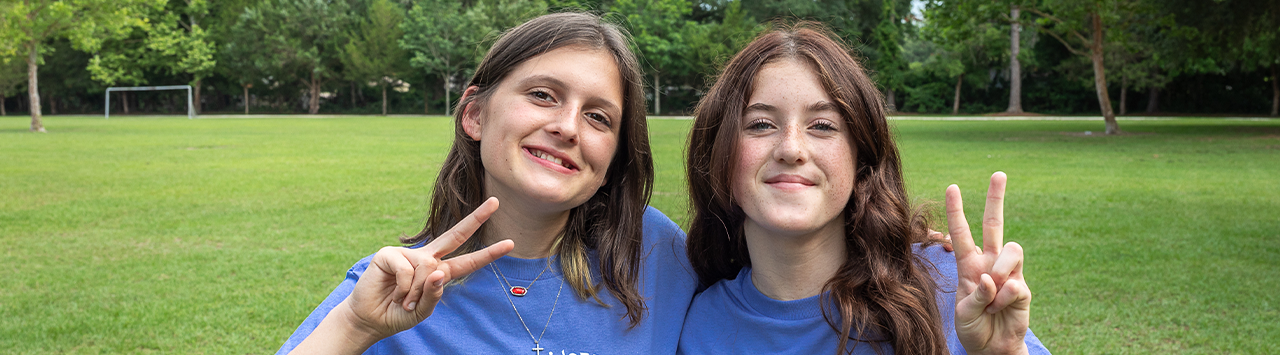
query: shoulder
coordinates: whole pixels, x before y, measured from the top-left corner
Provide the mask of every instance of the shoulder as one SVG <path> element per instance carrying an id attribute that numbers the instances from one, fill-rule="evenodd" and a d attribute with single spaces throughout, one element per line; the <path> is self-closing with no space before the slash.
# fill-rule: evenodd
<path id="1" fill-rule="evenodd" d="M 347 272 L 347 279 L 358 279 L 367 269 L 370 265 L 371 261 L 375 254 L 371 254 L 356 262 Z"/>
<path id="2" fill-rule="evenodd" d="M 646 250 L 661 251 L 670 251 L 682 256 L 685 254 L 686 240 L 686 235 L 682 229 L 674 222 L 659 210 L 651 206 L 647 206 L 644 214 L 643 225 L 643 232 L 644 246 Z"/>
<path id="3" fill-rule="evenodd" d="M 682 244 L 685 238 L 685 234 L 675 222 L 658 209 L 647 205 L 643 218 L 644 235 L 648 238 L 679 239 Z"/>
<path id="4" fill-rule="evenodd" d="M 919 244 L 912 244 L 913 253 L 922 259 L 931 276 L 941 285 L 955 285 L 957 277 L 955 256 L 953 252 L 946 251 L 941 244 L 934 244 L 926 246 Z"/>

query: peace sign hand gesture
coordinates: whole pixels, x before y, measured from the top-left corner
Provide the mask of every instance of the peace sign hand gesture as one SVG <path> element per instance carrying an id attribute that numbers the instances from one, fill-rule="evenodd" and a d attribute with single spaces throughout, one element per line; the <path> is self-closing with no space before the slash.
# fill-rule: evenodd
<path id="1" fill-rule="evenodd" d="M 949 186 L 946 192 L 946 211 L 950 233 L 953 238 L 959 280 L 956 297 L 955 327 L 961 343 L 969 354 L 1025 354 L 1029 352 L 1024 340 L 1029 324 L 1030 307 L 1032 295 L 1022 274 L 1023 251 L 1020 245 L 1014 242 L 1002 245 L 1003 233 L 1003 202 L 1007 176 L 1002 172 L 996 172 L 991 178 L 983 221 L 983 250 L 977 248 L 965 217 L 959 188 L 955 185 Z"/>
<path id="2" fill-rule="evenodd" d="M 515 245 L 511 240 L 504 240 L 474 252 L 448 259 L 443 258 L 461 245 L 498 209 L 498 199 L 492 197 L 451 229 L 421 248 L 384 247 L 375 254 L 366 270 L 357 282 L 350 296 L 332 310 L 310 335 L 290 353 L 360 353 L 377 341 L 413 327 L 430 316 L 443 294 L 444 285 L 451 280 L 467 275 L 510 252 Z"/>

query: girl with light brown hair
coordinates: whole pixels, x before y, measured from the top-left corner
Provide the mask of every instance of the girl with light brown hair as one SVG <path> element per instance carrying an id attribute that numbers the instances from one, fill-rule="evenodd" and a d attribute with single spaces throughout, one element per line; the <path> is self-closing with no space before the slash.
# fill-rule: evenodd
<path id="1" fill-rule="evenodd" d="M 954 255 L 929 238 L 925 216 L 909 207 L 899 154 L 887 123 L 881 97 L 859 62 L 831 34 L 813 25 L 803 24 L 762 34 L 731 60 L 696 110 L 686 158 L 692 216 L 688 242 L 689 259 L 707 290 L 696 296 L 682 331 L 680 354 L 730 353 L 943 354 L 949 353 L 1018 354 L 1048 352 L 1028 328 L 1031 294 L 1022 275 L 1022 248 L 1016 243 L 1002 244 L 1002 203 L 1006 179 L 1002 172 L 992 176 L 984 222 L 984 250 L 976 249 L 961 207 L 959 189 L 953 185 L 947 190 L 947 216 L 956 243 Z"/>

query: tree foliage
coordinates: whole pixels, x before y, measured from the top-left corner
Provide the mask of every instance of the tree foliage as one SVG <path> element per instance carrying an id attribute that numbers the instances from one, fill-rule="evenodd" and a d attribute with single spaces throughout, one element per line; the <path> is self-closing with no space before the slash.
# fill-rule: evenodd
<path id="1" fill-rule="evenodd" d="M 404 33 L 400 27 L 404 16 L 401 8 L 387 0 L 373 0 L 365 19 L 358 20 L 357 32 L 347 35 L 350 39 L 343 49 L 341 58 L 347 78 L 358 81 L 375 81 L 382 91 L 382 114 L 386 115 L 386 91 L 388 84 L 395 82 L 405 73 L 407 65 L 405 52 L 398 44 Z"/>
<path id="2" fill-rule="evenodd" d="M 197 109 L 292 112 L 376 112 L 373 96 L 391 80 L 400 91 L 384 91 L 383 113 L 447 109 L 490 45 L 503 31 L 549 11 L 591 11 L 627 28 L 644 69 L 654 113 L 689 113 L 723 64 L 763 29 L 797 21 L 821 22 L 854 50 L 897 110 L 916 112 L 1021 113 L 1023 108 L 1046 113 L 1103 113 L 1111 132 L 1119 131 L 1111 109 L 1127 114 L 1134 106 L 1154 113 L 1160 107 L 1187 112 L 1226 111 L 1253 114 L 1280 114 L 1280 2 L 1265 0 L 955 0 L 913 0 L 771 1 L 703 0 L 33 0 L 0 0 L 0 56 L 26 63 L 28 80 L 3 92 L 6 97 L 27 91 L 29 104 L 0 108 L 32 111 L 32 130 L 41 130 L 41 104 L 49 111 L 86 112 L 100 109 L 105 85 L 156 85 L 189 82 L 196 88 Z M 168 98 L 148 96 L 138 107 L 161 107 Z M 1146 92 L 1147 100 L 1131 100 L 1131 95 Z M 46 77 L 43 99 L 38 77 Z"/>

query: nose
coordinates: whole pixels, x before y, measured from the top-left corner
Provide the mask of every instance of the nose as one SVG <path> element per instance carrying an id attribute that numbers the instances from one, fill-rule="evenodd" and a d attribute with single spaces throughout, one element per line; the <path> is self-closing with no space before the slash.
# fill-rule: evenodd
<path id="1" fill-rule="evenodd" d="M 774 157 L 778 162 L 790 165 L 800 165 L 807 161 L 809 153 L 809 148 L 804 139 L 803 127 L 799 127 L 796 125 L 787 125 L 774 150 Z"/>
<path id="2" fill-rule="evenodd" d="M 556 117 L 543 128 L 554 136 L 570 144 L 576 144 L 578 138 L 581 110 L 576 108 L 567 108 L 560 111 Z"/>

